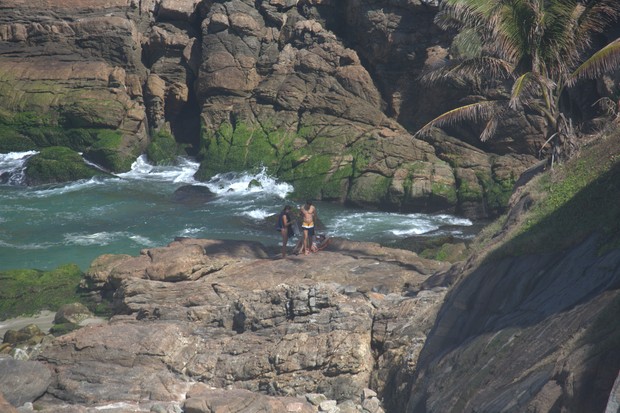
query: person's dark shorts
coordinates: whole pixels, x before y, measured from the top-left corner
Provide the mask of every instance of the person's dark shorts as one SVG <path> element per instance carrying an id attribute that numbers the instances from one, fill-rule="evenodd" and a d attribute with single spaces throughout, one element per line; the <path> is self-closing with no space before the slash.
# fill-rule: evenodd
<path id="1" fill-rule="evenodd" d="M 309 227 L 303 227 L 302 225 L 302 230 L 303 230 L 308 232 L 308 236 L 310 237 L 314 236 L 315 232 L 315 228 L 313 227 L 307 228 Z"/>

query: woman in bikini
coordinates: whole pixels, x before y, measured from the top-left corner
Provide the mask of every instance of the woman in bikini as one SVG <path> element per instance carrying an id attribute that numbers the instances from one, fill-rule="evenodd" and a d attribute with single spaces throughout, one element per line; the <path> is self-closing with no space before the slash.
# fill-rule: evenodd
<path id="1" fill-rule="evenodd" d="M 282 237 L 282 258 L 286 258 L 287 247 L 288 239 L 292 236 L 294 232 L 292 228 L 293 223 L 290 217 L 291 207 L 292 206 L 286 205 L 279 215 L 278 218 L 277 228 L 280 230 Z"/>

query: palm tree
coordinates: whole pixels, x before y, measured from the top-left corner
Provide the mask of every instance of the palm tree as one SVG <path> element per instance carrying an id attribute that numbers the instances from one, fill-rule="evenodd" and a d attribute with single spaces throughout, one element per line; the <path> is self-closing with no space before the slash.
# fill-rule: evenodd
<path id="1" fill-rule="evenodd" d="M 432 83 L 450 79 L 474 78 L 479 79 L 483 76 L 510 82 L 511 90 L 509 97 L 490 100 L 484 100 L 451 110 L 434 119 L 420 129 L 415 135 L 424 135 L 434 127 L 464 120 L 482 121 L 486 123 L 480 137 L 483 142 L 493 136 L 500 117 L 508 110 L 521 110 L 528 108 L 542 117 L 547 125 L 547 140 L 543 146 L 552 144 L 551 162 L 559 157 L 562 147 L 574 138 L 571 119 L 562 111 L 560 100 L 566 88 L 572 86 L 581 78 L 596 78 L 620 64 L 620 37 L 588 58 L 583 58 L 591 50 L 593 36 L 600 33 L 620 17 L 620 0 L 444 0 L 435 21 L 443 28 L 457 28 L 467 44 L 481 44 L 480 50 L 475 55 L 452 60 L 422 76 L 423 82 Z"/>

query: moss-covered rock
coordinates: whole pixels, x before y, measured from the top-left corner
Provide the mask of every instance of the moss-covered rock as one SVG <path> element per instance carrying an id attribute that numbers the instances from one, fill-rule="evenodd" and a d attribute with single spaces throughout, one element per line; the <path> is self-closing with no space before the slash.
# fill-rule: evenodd
<path id="1" fill-rule="evenodd" d="M 83 152 L 88 159 L 113 172 L 124 172 L 129 170 L 133 161 L 146 147 L 145 112 L 143 105 L 121 81 L 125 75 L 118 77 L 120 69 L 101 61 L 78 64 L 74 62 L 54 61 L 55 71 L 46 72 L 48 60 L 35 58 L 27 61 L 12 61 L 8 64 L 0 67 L 0 152 L 35 150 L 55 146 L 63 146 L 78 152 Z M 28 72 L 28 76 L 21 76 L 21 71 Z M 112 84 L 109 79 L 116 79 Z"/>
<path id="2" fill-rule="evenodd" d="M 132 164 L 141 153 L 140 149 L 137 147 L 130 149 L 126 147 L 122 135 L 120 131 L 108 130 L 97 130 L 97 137 L 96 141 L 88 150 L 84 152 L 84 156 L 91 161 L 113 172 L 120 172 L 130 170 Z"/>
<path id="3" fill-rule="evenodd" d="M 65 147 L 50 147 L 43 149 L 37 154 L 28 159 L 27 166 L 25 170 L 25 180 L 28 185 L 38 185 L 54 183 L 60 183 L 84 179 L 89 179 L 95 176 L 102 175 L 101 171 L 85 163 L 83 159 L 77 152 Z"/>
<path id="4" fill-rule="evenodd" d="M 262 127 L 250 125 L 243 122 L 238 122 L 234 125 L 224 122 L 214 133 L 203 129 L 201 143 L 200 159 L 203 161 L 197 173 L 198 179 L 207 180 L 219 172 L 230 171 L 239 171 L 251 170 L 258 167 L 267 167 L 272 173 L 277 169 L 282 153 L 270 143 L 270 138 L 280 142 L 281 137 L 274 137 L 265 132 Z"/>
<path id="5" fill-rule="evenodd" d="M 0 320 L 25 315 L 32 315 L 44 310 L 56 311 L 61 305 L 78 301 L 83 301 L 79 289 L 80 282 L 83 274 L 77 265 L 67 264 L 50 271 L 42 271 L 33 269 L 11 270 L 0 271 Z"/>
<path id="6" fill-rule="evenodd" d="M 146 149 L 146 156 L 150 162 L 156 165 L 171 165 L 175 163 L 178 155 L 178 145 L 173 136 L 167 130 L 160 130 L 152 136 L 151 140 Z"/>
<path id="7" fill-rule="evenodd" d="M 196 175 L 197 179 L 206 180 L 220 172 L 255 170 L 259 168 L 267 168 L 268 172 L 293 185 L 295 189 L 293 196 L 303 198 L 342 200 L 346 197 L 349 181 L 354 172 L 352 154 L 342 154 L 332 147 L 334 143 L 320 137 L 307 137 L 308 128 L 301 130 L 297 133 L 285 132 L 273 127 L 255 126 L 242 122 L 237 122 L 234 126 L 229 123 L 223 123 L 214 134 L 203 130 L 202 147 L 200 154 L 201 165 Z"/>
<path id="8" fill-rule="evenodd" d="M 349 201 L 350 201 L 358 205 L 371 205 L 384 200 L 391 182 L 390 178 L 374 173 L 366 173 L 355 180 L 349 192 Z"/>

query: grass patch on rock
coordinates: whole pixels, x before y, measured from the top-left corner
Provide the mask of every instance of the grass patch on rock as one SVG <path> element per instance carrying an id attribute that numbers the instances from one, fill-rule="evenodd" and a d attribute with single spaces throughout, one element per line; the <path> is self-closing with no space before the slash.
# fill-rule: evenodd
<path id="1" fill-rule="evenodd" d="M 613 131 L 602 134 L 581 148 L 579 155 L 533 179 L 522 191 L 531 200 L 531 205 L 518 215 L 512 214 L 502 216 L 498 219 L 493 231 L 487 230 L 481 234 L 483 238 L 479 237 L 477 244 L 491 243 L 500 233 L 506 237 L 493 255 L 501 257 L 508 255 L 517 256 L 561 251 L 577 244 L 593 234 L 600 234 L 600 253 L 611 248 L 616 248 L 620 246 L 620 181 L 620 131 Z"/>

